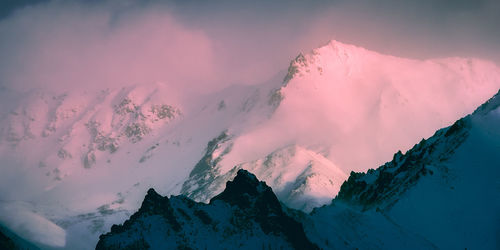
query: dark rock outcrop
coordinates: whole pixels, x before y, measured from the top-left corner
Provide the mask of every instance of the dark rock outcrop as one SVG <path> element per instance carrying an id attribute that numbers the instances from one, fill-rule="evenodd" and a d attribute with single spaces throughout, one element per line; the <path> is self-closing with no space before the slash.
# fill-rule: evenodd
<path id="1" fill-rule="evenodd" d="M 284 249 L 318 249 L 306 236 L 302 225 L 286 213 L 270 187 L 245 170 L 239 170 L 234 180 L 227 183 L 226 188 L 223 192 L 212 199 L 209 204 L 197 203 L 183 196 L 173 196 L 169 199 L 158 194 L 153 189 L 149 190 L 139 210 L 134 214 L 122 225 L 113 225 L 110 232 L 101 236 L 95 249 L 154 249 L 159 248 L 168 249 L 175 248 L 179 249 L 244 248 L 248 249 L 257 248 Z"/>

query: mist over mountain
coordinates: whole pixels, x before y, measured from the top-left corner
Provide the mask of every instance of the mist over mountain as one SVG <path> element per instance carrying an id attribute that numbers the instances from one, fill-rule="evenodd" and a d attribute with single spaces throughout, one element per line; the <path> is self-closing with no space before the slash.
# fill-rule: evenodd
<path id="1" fill-rule="evenodd" d="M 30 1 L 0 3 L 0 220 L 1 244 L 44 249 L 92 249 L 113 224 L 121 224 L 141 207 L 145 194 L 152 188 L 159 193 L 154 200 L 179 200 L 179 206 L 193 204 L 221 223 L 227 221 L 212 214 L 212 200 L 227 189 L 225 185 L 245 169 L 272 189 L 273 213 L 282 210 L 277 224 L 287 228 L 291 219 L 302 225 L 309 243 L 319 247 L 384 247 L 390 234 L 400 235 L 401 241 L 392 241 L 393 246 L 400 248 L 411 242 L 423 247 L 458 248 L 473 246 L 479 235 L 463 229 L 475 219 L 481 220 L 481 232 L 491 232 L 493 225 L 480 216 L 453 220 L 455 215 L 466 214 L 463 210 L 440 204 L 433 216 L 426 217 L 430 208 L 414 205 L 442 200 L 468 208 L 458 200 L 465 198 L 487 207 L 484 216 L 493 216 L 496 200 L 484 202 L 467 197 L 485 198 L 476 188 L 486 187 L 482 183 L 458 184 L 443 185 L 425 184 L 428 176 L 449 176 L 444 179 L 450 184 L 466 175 L 489 181 L 478 165 L 495 166 L 492 156 L 495 146 L 495 99 L 476 109 L 500 89 L 498 18 L 500 4 L 492 0 L 471 2 L 442 0 L 418 2 L 385 0 L 375 4 L 368 1 L 216 1 L 209 3 L 197 1 Z M 281 242 L 271 247 L 295 247 L 285 229 L 264 229 L 255 234 Z M 366 221 L 337 237 L 339 242 L 324 241 L 333 232 L 324 228 L 342 228 L 354 221 Z M 193 215 L 216 237 L 205 244 L 225 244 L 211 223 L 203 224 L 204 216 Z M 446 199 L 436 196 L 430 201 L 420 197 L 434 189 L 441 190 Z M 429 219 L 442 223 L 432 232 L 426 230 Z M 255 229 L 263 226 L 250 217 L 243 220 Z M 242 235 L 238 228 L 226 227 L 236 239 Z M 238 217 L 241 211 L 227 206 L 224 211 Z M 405 210 L 415 211 L 415 220 L 405 219 Z M 484 233 L 485 247 L 493 246 L 488 233 Z M 458 234 L 468 234 L 454 244 L 449 241 Z M 467 172 L 461 162 L 479 171 Z M 136 244 L 152 244 L 147 237 Z M 180 230 L 172 239 L 185 238 Z M 356 239 L 359 234 L 368 235 L 365 241 Z M 425 142 L 412 147 L 423 138 L 431 138 Z M 403 230 L 390 226 L 393 220 Z M 403 203 L 407 194 L 412 204 Z M 438 230 L 451 232 L 442 236 Z M 470 153 L 454 153 L 463 149 Z M 379 222 L 384 229 L 377 231 Z"/>
<path id="2" fill-rule="evenodd" d="M 277 78 L 259 85 L 230 87 L 212 94 L 201 95 L 195 100 L 175 94 L 180 90 L 163 83 L 145 84 L 113 89 L 58 91 L 40 89 L 27 92 L 3 89 L 5 96 L 18 96 L 9 104 L 11 108 L 2 121 L 1 153 L 5 164 L 2 177 L 2 223 L 31 241 L 44 245 L 85 248 L 112 224 L 117 223 L 137 208 L 144 192 L 151 187 L 171 195 L 183 194 L 199 202 L 207 202 L 224 188 L 224 184 L 233 178 L 240 168 L 249 169 L 276 191 L 277 198 L 287 206 L 309 212 L 315 207 L 327 204 L 337 193 L 350 171 L 364 171 L 389 159 L 394 151 L 408 149 L 413 143 L 471 111 L 499 89 L 500 70 L 493 64 L 483 60 L 454 58 L 420 61 L 388 56 L 331 40 L 327 45 L 292 60 L 284 79 Z M 35 226 L 40 224 L 53 229 L 41 232 Z M 17 183 L 26 183 L 13 191 L 8 190 Z M 25 222 L 19 225 L 18 217 L 24 218 Z M 82 243 L 82 235 L 89 240 Z"/>

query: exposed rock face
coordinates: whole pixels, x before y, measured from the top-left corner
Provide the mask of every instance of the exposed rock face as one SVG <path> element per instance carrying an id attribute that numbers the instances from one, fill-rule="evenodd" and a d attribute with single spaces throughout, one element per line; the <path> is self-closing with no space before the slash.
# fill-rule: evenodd
<path id="1" fill-rule="evenodd" d="M 33 93 L 22 94 L 16 108 L 7 115 L 0 122 L 5 129 L 0 129 L 0 146 L 4 145 L 11 150 L 37 147 L 39 143 L 43 145 L 50 141 L 58 151 L 47 151 L 39 157 L 43 158 L 50 158 L 55 154 L 58 158 L 53 160 L 47 165 L 67 165 L 80 160 L 84 168 L 90 168 L 100 164 L 104 158 L 110 157 L 124 146 L 130 147 L 146 138 L 150 137 L 173 122 L 182 119 L 182 114 L 179 106 L 163 103 L 169 98 L 165 98 L 166 92 L 161 85 L 150 84 L 149 89 L 135 86 L 120 89 L 96 91 L 69 91 L 63 94 L 58 94 L 48 90 L 40 90 Z M 61 179 L 64 174 L 55 178 Z"/>
<path id="2" fill-rule="evenodd" d="M 111 232 L 100 236 L 96 249 L 170 249 L 174 248 L 181 249 L 228 249 L 235 248 L 252 249 L 259 248 L 282 249 L 318 249 L 315 245 L 309 241 L 304 232 L 302 225 L 290 216 L 286 214 L 280 203 L 270 188 L 263 182 L 259 182 L 255 176 L 244 170 L 239 170 L 234 180 L 227 183 L 226 189 L 220 194 L 214 197 L 209 204 L 197 203 L 183 196 L 162 197 L 152 189 L 149 190 L 138 212 L 133 215 L 122 226 L 115 225 L 111 228 Z"/>
<path id="3" fill-rule="evenodd" d="M 196 165 L 191 172 L 188 179 L 183 184 L 181 191 L 182 194 L 196 201 L 205 202 L 209 201 L 209 199 L 217 194 L 217 190 L 209 187 L 212 185 L 222 185 L 226 180 L 220 178 L 220 172 L 218 164 L 223 158 L 227 154 L 231 151 L 233 145 L 231 136 L 225 131 L 220 134 L 220 135 L 208 142 L 204 155 Z"/>

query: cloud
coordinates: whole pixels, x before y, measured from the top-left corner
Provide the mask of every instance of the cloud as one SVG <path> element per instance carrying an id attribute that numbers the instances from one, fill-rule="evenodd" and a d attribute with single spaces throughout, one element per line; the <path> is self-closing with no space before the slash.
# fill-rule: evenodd
<path id="1" fill-rule="evenodd" d="M 341 0 L 327 7 L 317 16 L 316 27 L 318 33 L 330 32 L 341 38 L 345 42 L 352 43 L 373 50 L 398 56 L 418 58 L 446 57 L 453 56 L 479 57 L 500 62 L 500 53 L 497 52 L 500 44 L 500 34 L 495 24 L 500 22 L 500 4 L 494 0 L 466 1 L 439 0 L 407 1 L 386 0 L 378 1 L 369 1 L 363 0 L 345 1 Z"/>
<path id="2" fill-rule="evenodd" d="M 107 87 L 161 81 L 184 85 L 188 88 L 203 81 L 211 81 L 214 77 L 214 58 L 210 40 L 200 31 L 186 29 L 172 18 L 167 12 L 145 9 L 118 14 L 112 7 L 85 6 L 80 4 L 68 4 L 51 3 L 23 9 L 1 23 L 0 28 L 1 40 L 0 53 L 4 56 L 0 62 L 1 68 L 2 82 L 7 85 L 22 90 L 41 87 L 57 88 L 92 87 Z"/>
<path id="3" fill-rule="evenodd" d="M 79 87 L 110 87 L 156 81 L 166 82 L 187 91 L 209 92 L 234 84 L 253 84 L 265 81 L 287 67 L 289 61 L 301 51 L 308 51 L 323 44 L 331 38 L 393 55 L 424 58 L 451 56 L 467 56 L 480 57 L 500 61 L 500 35 L 495 27 L 500 20 L 497 14 L 500 9 L 500 5 L 492 0 L 470 2 L 466 1 L 401 1 L 387 0 L 374 2 L 370 1 L 321 1 L 305 2 L 297 1 L 218 1 L 207 3 L 203 1 L 90 1 L 45 1 L 30 5 L 25 3 L 0 20 L 0 85 L 23 90 L 42 87 L 60 89 Z"/>

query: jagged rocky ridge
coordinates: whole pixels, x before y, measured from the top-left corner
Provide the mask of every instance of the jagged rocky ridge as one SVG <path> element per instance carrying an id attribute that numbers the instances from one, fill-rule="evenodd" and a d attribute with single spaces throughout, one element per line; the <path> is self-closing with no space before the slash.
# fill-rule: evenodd
<path id="1" fill-rule="evenodd" d="M 152 189 L 149 190 L 138 212 L 133 215 L 122 226 L 115 225 L 111 228 L 111 232 L 100 236 L 96 249 L 195 249 L 232 249 L 236 248 L 251 249 L 261 248 L 280 249 L 316 249 L 317 247 L 306 237 L 301 224 L 287 214 L 271 189 L 263 182 L 259 182 L 254 175 L 244 170 L 239 170 L 233 181 L 228 181 L 225 191 L 212 198 L 209 204 L 197 203 L 183 196 L 162 197 Z"/>
<path id="2" fill-rule="evenodd" d="M 340 191 L 337 196 L 336 200 L 347 202 L 362 206 L 365 210 L 382 203 L 389 206 L 394 202 L 407 190 L 417 183 L 422 176 L 434 174 L 435 169 L 445 172 L 449 171 L 443 162 L 447 161 L 453 153 L 466 139 L 468 135 L 470 126 L 470 117 L 466 117 L 459 120 L 449 127 L 438 131 L 432 137 L 427 140 L 423 139 L 404 155 L 399 150 L 394 156 L 392 161 L 387 163 L 375 170 L 371 169 L 366 173 L 351 172 L 347 181 L 342 184 Z"/>
<path id="3" fill-rule="evenodd" d="M 469 115 L 455 122 L 452 126 L 438 130 L 432 137 L 427 140 L 423 139 L 404 155 L 399 150 L 394 156 L 392 161 L 387 163 L 375 170 L 371 169 L 366 173 L 351 172 L 348 180 L 342 184 L 341 189 L 335 200 L 343 201 L 362 206 L 365 210 L 382 203 L 389 207 L 399 196 L 413 185 L 417 183 L 420 178 L 426 175 L 433 175 L 436 170 L 444 174 L 448 173 L 453 166 L 449 166 L 448 160 L 452 157 L 457 149 L 462 145 L 469 135 L 474 121 L 479 116 L 484 116 L 498 108 L 500 105 L 500 90 L 496 95 L 482 105 L 471 115 Z"/>

